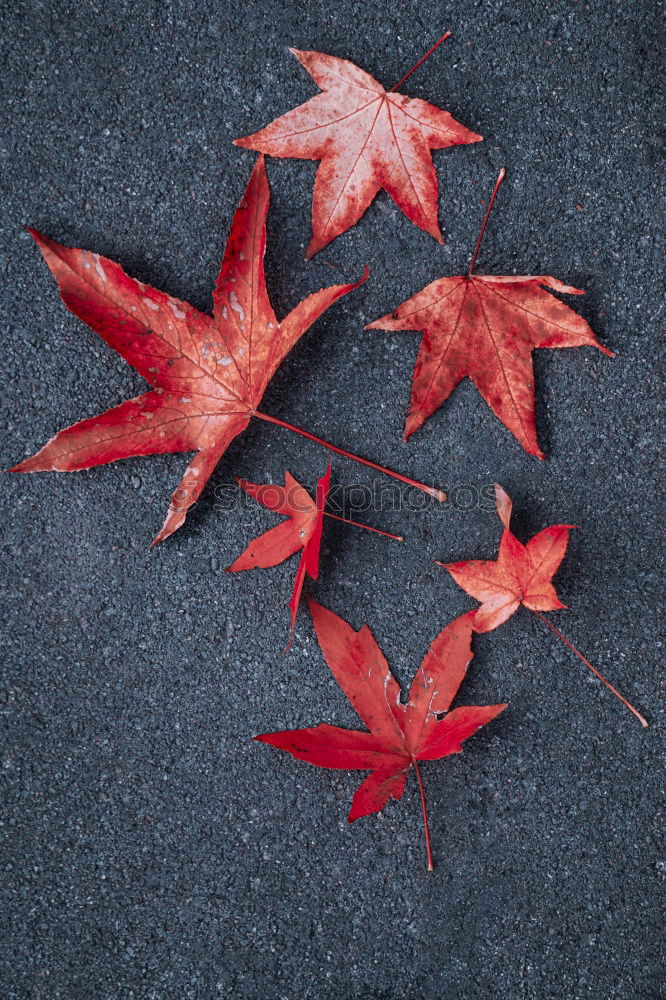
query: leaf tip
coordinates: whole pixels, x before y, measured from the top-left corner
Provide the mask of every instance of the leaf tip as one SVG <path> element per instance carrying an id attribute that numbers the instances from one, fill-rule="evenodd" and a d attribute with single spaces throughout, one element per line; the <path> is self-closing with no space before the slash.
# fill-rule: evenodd
<path id="1" fill-rule="evenodd" d="M 34 227 L 26 224 L 23 228 L 32 238 L 37 245 L 42 250 L 45 244 L 45 238 L 43 234 L 38 230 Z"/>
<path id="2" fill-rule="evenodd" d="M 416 421 L 412 415 L 408 415 L 403 433 L 403 442 L 407 442 L 415 432 L 418 428 Z"/>
<path id="3" fill-rule="evenodd" d="M 256 741 L 268 744 L 270 742 L 269 738 L 271 734 L 259 734 L 252 737 L 251 738 L 252 741 Z"/>
<path id="4" fill-rule="evenodd" d="M 161 529 L 152 541 L 150 547 L 152 549 L 172 535 L 183 525 L 186 516 L 186 512 L 173 510 L 170 508 L 164 523 Z"/>
<path id="5" fill-rule="evenodd" d="M 305 259 L 309 260 L 326 246 L 330 241 L 330 239 L 322 238 L 323 237 L 314 233 L 313 234 L 305 252 Z"/>
<path id="6" fill-rule="evenodd" d="M 265 162 L 265 155 L 260 152 L 255 163 L 250 179 L 249 185 L 255 177 L 258 177 L 260 182 L 267 184 L 267 178 Z"/>
<path id="7" fill-rule="evenodd" d="M 423 424 L 426 418 L 423 415 L 419 410 L 414 408 L 413 404 L 410 404 L 410 408 L 407 414 L 403 434 L 403 441 L 407 442 L 411 437 Z"/>
<path id="8" fill-rule="evenodd" d="M 296 618 L 298 611 L 298 607 L 299 599 L 294 606 L 290 601 L 290 607 L 292 610 L 292 616 L 288 641 L 283 650 L 281 655 L 286 655 L 291 649 L 295 635 L 295 630 Z M 292 601 L 294 597 L 292 593 Z M 300 600 L 300 593 L 299 598 Z"/>

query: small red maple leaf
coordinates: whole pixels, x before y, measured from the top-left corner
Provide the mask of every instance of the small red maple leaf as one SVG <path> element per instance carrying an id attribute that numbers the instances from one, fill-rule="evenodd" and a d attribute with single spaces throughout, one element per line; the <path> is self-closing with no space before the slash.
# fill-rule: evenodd
<path id="1" fill-rule="evenodd" d="M 301 595 L 306 573 L 314 580 L 318 578 L 320 545 L 322 536 L 324 511 L 330 486 L 331 466 L 329 462 L 325 475 L 317 481 L 316 501 L 312 500 L 308 493 L 287 470 L 284 487 L 272 484 L 254 484 L 242 479 L 237 480 L 242 489 L 269 509 L 286 516 L 286 520 L 254 539 L 237 559 L 227 568 L 227 572 L 235 572 L 257 568 L 275 567 L 301 549 L 301 555 L 289 604 L 291 615 L 289 642 L 287 648 L 291 645 Z"/>
<path id="2" fill-rule="evenodd" d="M 319 94 L 252 135 L 234 141 L 236 145 L 279 157 L 321 160 L 315 179 L 312 210 L 312 238 L 305 256 L 309 258 L 356 223 L 382 187 L 411 221 L 443 243 L 438 221 L 438 184 L 430 150 L 481 141 L 481 136 L 459 124 L 450 114 L 423 100 L 413 99 L 386 89 L 369 74 L 347 60 L 316 52 L 290 49 L 321 90 Z M 447 32 L 424 58 L 449 36 Z M 410 75 L 415 65 L 396 87 Z"/>
<path id="3" fill-rule="evenodd" d="M 246 428 L 253 415 L 287 427 L 283 422 L 256 411 L 264 392 L 281 361 L 315 320 L 338 299 L 361 283 L 335 285 L 308 296 L 279 323 L 267 296 L 263 265 L 269 192 L 263 157 L 259 157 L 232 223 L 228 244 L 215 288 L 213 318 L 189 305 L 128 276 L 117 263 L 88 251 L 67 248 L 30 229 L 59 287 L 64 304 L 115 349 L 154 387 L 148 392 L 58 433 L 37 454 L 13 467 L 18 472 L 82 470 L 132 456 L 189 451 L 197 452 L 173 496 L 164 525 L 153 544 L 166 538 L 181 526 L 231 441 Z"/>
<path id="4" fill-rule="evenodd" d="M 463 742 L 481 727 L 501 713 L 507 705 L 465 706 L 448 711 L 471 662 L 471 614 L 466 614 L 447 625 L 432 643 L 412 684 L 408 703 L 401 702 L 400 689 L 370 629 L 365 625 L 357 632 L 344 620 L 308 598 L 317 637 L 327 663 L 340 686 L 369 731 L 353 731 L 325 724 L 310 728 L 264 734 L 254 738 L 319 767 L 371 771 L 354 795 L 348 822 L 383 809 L 390 799 L 401 799 L 410 767 L 414 768 L 420 791 L 425 833 L 428 869 L 433 870 L 425 793 L 418 762 L 436 760 L 461 751 Z"/>
<path id="5" fill-rule="evenodd" d="M 521 543 L 509 529 L 513 502 L 503 488 L 496 484 L 495 489 L 497 511 L 503 526 L 497 560 L 472 560 L 446 563 L 434 561 L 448 571 L 457 584 L 482 604 L 472 615 L 472 627 L 477 632 L 488 632 L 503 624 L 522 605 L 537 615 L 630 710 L 646 728 L 648 723 L 640 713 L 624 698 L 541 612 L 566 608 L 560 600 L 552 583 L 552 578 L 558 569 L 565 554 L 572 525 L 556 524 L 545 528 L 525 544 Z"/>
<path id="6" fill-rule="evenodd" d="M 325 475 L 317 481 L 316 500 L 312 499 L 305 488 L 286 470 L 284 487 L 274 484 L 255 484 L 239 478 L 237 482 L 243 490 L 270 510 L 285 516 L 286 520 L 254 539 L 243 552 L 225 571 L 232 572 L 277 566 L 301 549 L 301 555 L 289 604 L 291 615 L 290 635 L 287 649 L 291 646 L 298 608 L 306 573 L 313 581 L 318 578 L 320 549 L 324 516 L 400 541 L 402 537 L 342 517 L 325 510 L 330 485 L 331 467 L 329 462 Z"/>
<path id="7" fill-rule="evenodd" d="M 587 322 L 544 288 L 562 293 L 580 295 L 583 291 L 568 285 L 549 275 L 514 276 L 476 275 L 473 270 L 488 216 L 504 172 L 502 170 L 490 201 L 468 273 L 436 280 L 386 315 L 367 325 L 366 329 L 423 331 L 423 335 L 414 369 L 411 397 L 404 435 L 405 441 L 440 407 L 463 378 L 470 377 L 494 413 L 530 454 L 545 458 L 537 442 L 532 351 L 536 348 L 595 347 L 611 358 L 614 353 L 602 346 Z"/>
<path id="8" fill-rule="evenodd" d="M 560 601 L 551 581 L 563 558 L 568 544 L 569 531 L 576 526 L 559 524 L 549 526 L 523 545 L 509 529 L 513 502 L 501 486 L 495 485 L 497 511 L 504 528 L 496 560 L 475 560 L 446 563 L 438 562 L 468 594 L 481 602 L 481 606 L 473 615 L 473 629 L 478 632 L 491 631 L 506 621 L 522 605 L 533 611 L 559 610 L 567 607 Z"/>

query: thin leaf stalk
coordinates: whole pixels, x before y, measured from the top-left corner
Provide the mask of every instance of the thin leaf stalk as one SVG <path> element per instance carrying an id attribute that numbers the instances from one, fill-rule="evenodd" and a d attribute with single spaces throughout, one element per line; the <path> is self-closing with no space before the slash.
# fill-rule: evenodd
<path id="1" fill-rule="evenodd" d="M 446 501 L 446 492 L 427 485 L 389 469 L 372 461 L 340 448 L 302 428 L 257 410 L 252 414 L 260 419 L 298 434 L 343 457 L 350 459 L 391 477 L 423 492 L 440 502 Z"/>
<path id="2" fill-rule="evenodd" d="M 434 866 L 432 853 L 427 811 L 427 805 L 424 787 L 418 763 L 416 757 L 412 756 L 412 763 L 414 767 L 419 788 L 420 794 L 423 818 L 426 848 L 427 870 L 430 872 L 434 871 Z"/>
<path id="3" fill-rule="evenodd" d="M 404 542 L 404 537 L 382 530 L 369 525 L 346 518 L 328 511 L 324 511 L 324 516 L 348 525 L 366 530 L 400 542 Z"/>
<path id="4" fill-rule="evenodd" d="M 547 625 L 575 654 L 593 673 L 636 717 L 644 728 L 648 728 L 649 724 L 640 712 L 610 684 L 608 680 L 595 668 L 573 644 L 542 614 L 536 610 L 532 612 Z"/>
<path id="5" fill-rule="evenodd" d="M 467 273 L 469 278 L 472 276 L 487 224 L 497 194 L 500 186 L 506 174 L 506 170 L 503 166 L 500 171 L 488 204 L 480 230 Z"/>
<path id="6" fill-rule="evenodd" d="M 389 93 L 396 91 L 426 60 L 439 46 L 451 36 L 451 31 L 446 31 L 441 37 L 412 67 L 388 92 Z"/>

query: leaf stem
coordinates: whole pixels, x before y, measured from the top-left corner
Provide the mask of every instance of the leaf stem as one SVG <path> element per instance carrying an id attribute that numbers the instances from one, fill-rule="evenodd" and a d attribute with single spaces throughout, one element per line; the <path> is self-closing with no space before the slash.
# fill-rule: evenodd
<path id="1" fill-rule="evenodd" d="M 390 533 L 363 523 L 357 522 L 332 513 L 328 511 L 324 511 L 325 516 L 340 522 L 376 533 L 400 542 L 404 542 L 404 537 L 402 536 Z"/>
<path id="2" fill-rule="evenodd" d="M 538 611 L 532 612 L 545 623 L 575 654 L 595 675 L 636 717 L 640 722 L 643 727 L 648 728 L 648 722 L 603 676 L 561 632 L 547 619 Z"/>
<path id="3" fill-rule="evenodd" d="M 421 491 L 441 502 L 446 501 L 446 493 L 438 489 L 426 485 L 357 455 L 340 448 L 305 430 L 280 419 L 255 410 L 253 416 L 298 434 L 326 448 L 334 453 L 350 459 L 389 476 Z"/>
<path id="4" fill-rule="evenodd" d="M 390 93 L 396 91 L 429 56 L 446 40 L 452 35 L 451 31 L 446 31 L 441 37 L 397 83 L 387 92 Z"/>
<path id="5" fill-rule="evenodd" d="M 488 204 L 480 230 L 467 274 L 471 276 L 474 268 L 483 238 L 488 220 L 499 188 L 506 174 L 506 170 L 503 166 L 500 171 Z"/>
<path id="6" fill-rule="evenodd" d="M 423 817 L 425 836 L 427 864 L 427 870 L 431 872 L 434 871 L 434 867 L 431 846 L 430 834 L 429 829 L 427 813 L 427 806 L 424 788 L 418 763 L 416 758 L 412 755 L 412 761 L 415 771 L 420 793 Z"/>

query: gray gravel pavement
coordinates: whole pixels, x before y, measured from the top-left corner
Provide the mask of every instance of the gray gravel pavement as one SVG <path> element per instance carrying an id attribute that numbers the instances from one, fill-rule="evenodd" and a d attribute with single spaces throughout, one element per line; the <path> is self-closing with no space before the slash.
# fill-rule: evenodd
<path id="1" fill-rule="evenodd" d="M 258 482 L 281 478 L 286 467 L 307 485 L 323 473 L 328 456 L 314 445 L 258 421 L 233 444 L 185 527 L 157 550 L 148 549 L 187 460 L 181 455 L 136 459 L 76 474 L 3 477 L 3 850 L 5 866 L 0 994 L 8 1000 L 264 1000 L 656 1000 L 659 993 L 658 887 L 662 878 L 659 606 L 662 590 L 658 359 L 662 321 L 663 247 L 659 235 L 660 181 L 659 2 L 356 2 L 123 2 L 14 0 L 0 10 L 4 90 L 2 121 L 4 368 L 2 468 L 32 453 L 58 429 L 143 391 L 142 379 L 66 309 L 23 224 L 116 259 L 133 275 L 207 310 L 228 227 L 255 156 L 230 145 L 316 92 L 286 47 L 311 48 L 350 58 L 390 86 L 447 27 L 455 34 L 410 80 L 405 92 L 432 100 L 486 138 L 483 143 L 433 154 L 440 181 L 444 247 L 416 229 L 382 193 L 356 227 L 306 264 L 313 163 L 271 160 L 267 275 L 278 316 L 320 285 L 356 278 L 368 262 L 371 280 L 326 313 L 281 367 L 264 398 L 265 410 L 450 492 L 452 502 L 366 512 L 368 522 L 408 536 L 404 546 L 341 525 L 327 524 L 317 598 L 357 626 L 367 620 L 404 686 L 442 625 L 474 604 L 431 560 L 494 556 L 500 524 L 479 493 L 498 480 L 514 498 L 515 529 L 523 540 L 553 521 L 578 524 L 556 584 L 568 607 L 552 619 L 652 721 L 645 732 L 538 620 L 522 610 L 497 633 L 479 637 L 461 703 L 510 702 L 510 708 L 455 758 L 425 767 L 437 872 L 426 874 L 416 782 L 379 817 L 345 821 L 358 775 L 318 770 L 249 740 L 256 732 L 328 722 L 355 727 L 358 720 L 323 663 L 306 611 L 299 616 L 293 650 L 282 657 L 294 561 L 269 571 L 226 576 L 223 569 L 274 516 L 254 505 L 225 512 L 219 493 L 239 475 Z M 364 332 L 362 328 L 435 278 L 466 268 L 489 191 L 502 164 L 508 168 L 478 263 L 481 273 L 549 273 L 588 291 L 573 303 L 617 358 L 588 349 L 537 352 L 537 424 L 546 462 L 526 455 L 467 382 L 407 445 L 400 440 L 419 335 Z M 335 483 L 379 487 L 390 481 L 341 459 L 334 462 Z"/>

